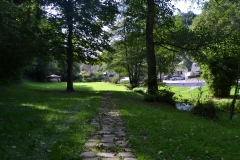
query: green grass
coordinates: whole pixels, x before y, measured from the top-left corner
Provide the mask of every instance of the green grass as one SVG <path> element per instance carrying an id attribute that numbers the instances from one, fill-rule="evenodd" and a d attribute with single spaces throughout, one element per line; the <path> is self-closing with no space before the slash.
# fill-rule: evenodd
<path id="1" fill-rule="evenodd" d="M 22 160 L 39 160 L 80 159 L 79 155 L 84 149 L 83 145 L 87 139 L 95 130 L 90 124 L 91 120 L 96 116 L 97 110 L 101 96 L 106 92 L 111 92 L 112 97 L 118 108 L 125 123 L 127 136 L 134 153 L 138 158 L 138 160 L 153 160 L 170 159 L 174 160 L 199 159 L 212 159 L 210 160 L 229 159 L 233 160 L 239 159 L 240 153 L 238 149 L 240 142 L 240 118 L 238 114 L 235 115 L 232 121 L 228 120 L 228 113 L 220 113 L 219 119 L 214 121 L 195 116 L 185 111 L 179 111 L 172 107 L 157 103 L 147 103 L 143 101 L 142 95 L 127 90 L 121 85 L 117 85 L 106 83 L 74 83 L 75 93 L 65 93 L 66 83 L 39 83 L 27 82 L 21 85 L 15 85 L 8 87 L 0 87 L 0 155 L 1 159 Z M 187 94 L 188 91 L 176 88 L 175 92 Z"/>
<path id="2" fill-rule="evenodd" d="M 189 90 L 189 87 L 179 87 L 173 86 L 175 87 L 171 86 L 166 86 L 166 88 L 175 93 L 182 92 Z M 142 91 L 147 90 L 147 87 L 137 87 L 133 89 L 133 91 L 137 91 L 142 90 Z M 163 87 L 159 86 L 159 90 L 160 89 Z"/>
<path id="3" fill-rule="evenodd" d="M 138 160 L 157 160 L 166 159 L 181 160 L 192 159 L 196 160 L 209 159 L 213 160 L 226 159 L 238 159 L 240 155 L 238 148 L 240 140 L 240 129 L 239 127 L 240 119 L 239 115 L 235 115 L 233 121 L 228 120 L 228 113 L 220 113 L 219 119 L 213 121 L 200 117 L 195 116 L 185 111 L 179 111 L 169 106 L 164 106 L 157 103 L 146 103 L 141 100 L 141 98 L 133 94 L 126 99 L 126 97 L 119 94 L 115 97 L 117 105 L 120 108 L 122 116 L 126 123 L 128 138 L 133 147 L 138 158 Z"/>
<path id="4" fill-rule="evenodd" d="M 95 116 L 99 100 L 103 92 L 113 89 L 117 91 L 122 91 L 126 89 L 122 86 L 117 86 L 112 84 L 96 83 L 74 83 L 75 93 L 65 93 L 66 83 L 35 83 L 29 82 L 22 85 L 16 85 L 9 87 L 0 87 L 0 139 L 1 143 L 0 148 L 0 157 L 4 159 L 53 159 L 70 159 L 79 158 L 79 154 L 83 151 L 83 146 L 89 134 L 94 131 L 94 128 L 89 125 L 90 120 Z"/>

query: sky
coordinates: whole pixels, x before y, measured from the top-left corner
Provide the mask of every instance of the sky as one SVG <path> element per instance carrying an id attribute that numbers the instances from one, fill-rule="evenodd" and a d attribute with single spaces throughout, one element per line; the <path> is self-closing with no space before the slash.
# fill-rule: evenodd
<path id="1" fill-rule="evenodd" d="M 185 12 L 186 13 L 191 10 L 196 14 L 200 14 L 201 12 L 200 8 L 199 10 L 197 4 L 196 3 L 192 5 L 192 8 L 191 6 L 191 2 L 187 2 L 179 1 L 180 2 L 175 3 L 177 2 L 173 3 L 175 7 L 180 9 L 182 11 L 180 12 Z"/>

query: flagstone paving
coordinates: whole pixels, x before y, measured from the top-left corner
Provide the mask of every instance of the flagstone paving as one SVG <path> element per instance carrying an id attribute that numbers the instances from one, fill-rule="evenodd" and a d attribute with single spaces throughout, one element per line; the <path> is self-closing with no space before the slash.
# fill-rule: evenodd
<path id="1" fill-rule="evenodd" d="M 125 130 L 124 124 L 119 115 L 119 111 L 115 109 L 115 105 L 112 99 L 111 98 L 111 94 L 107 93 L 103 95 L 101 102 L 100 107 L 98 110 L 98 116 L 92 120 L 91 124 L 97 129 L 97 132 L 90 137 L 84 145 L 86 149 L 85 152 L 81 153 L 80 156 L 81 156 L 83 160 L 137 160 L 137 158 L 132 154 L 129 142 L 126 140 L 125 135 L 126 135 Z"/>

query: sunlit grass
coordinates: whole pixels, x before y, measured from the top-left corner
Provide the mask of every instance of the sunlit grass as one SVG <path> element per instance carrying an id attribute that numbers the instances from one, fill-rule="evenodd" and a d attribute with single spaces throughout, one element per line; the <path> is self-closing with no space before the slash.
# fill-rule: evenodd
<path id="1" fill-rule="evenodd" d="M 175 93 L 179 92 L 183 92 L 189 90 L 189 87 L 184 87 L 170 86 L 163 86 L 165 87 L 159 86 L 159 90 L 163 89 L 167 89 Z M 139 86 L 141 87 L 137 87 L 132 90 L 136 91 L 140 91 L 138 90 L 146 91 L 147 89 L 147 87 L 145 86 Z"/>
<path id="2" fill-rule="evenodd" d="M 87 86 L 90 88 L 92 89 L 90 90 L 99 91 L 126 91 L 126 89 L 123 85 L 117 84 L 116 84 L 101 82 L 88 83 L 76 82 L 78 83 L 74 83 L 74 88 L 81 90 L 82 87 Z"/>
<path id="3" fill-rule="evenodd" d="M 126 89 L 123 85 L 117 84 L 108 83 L 102 82 L 93 82 L 95 83 L 89 82 L 74 82 L 73 85 L 74 90 L 77 91 L 126 91 Z M 50 83 L 52 82 L 44 83 L 28 82 L 24 84 L 34 90 L 53 91 L 65 91 L 67 86 L 67 84 L 66 82 L 56 83 Z"/>

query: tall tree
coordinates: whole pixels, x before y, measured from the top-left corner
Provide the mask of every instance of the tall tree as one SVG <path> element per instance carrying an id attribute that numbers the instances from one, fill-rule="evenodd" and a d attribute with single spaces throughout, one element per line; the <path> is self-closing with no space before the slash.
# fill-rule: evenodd
<path id="1" fill-rule="evenodd" d="M 132 88 L 136 87 L 139 83 L 140 79 L 140 76 L 143 76 L 143 72 L 145 68 L 145 53 L 144 38 L 142 37 L 138 37 L 130 35 L 127 39 L 119 41 L 114 42 L 112 45 L 115 51 L 111 53 L 110 57 L 110 65 L 109 67 L 116 71 L 121 72 L 123 76 L 124 75 L 128 75 L 130 83 Z"/>
<path id="2" fill-rule="evenodd" d="M 211 36 L 214 42 L 210 44 L 205 48 L 201 50 L 200 60 L 204 65 L 204 70 L 203 75 L 213 96 L 221 98 L 224 97 L 228 97 L 230 93 L 231 87 L 233 85 L 236 78 L 237 66 L 240 59 L 239 53 L 239 49 L 240 37 L 239 39 L 240 31 L 239 29 L 240 23 L 239 19 L 240 15 L 238 11 L 240 9 L 238 4 L 231 1 L 227 1 L 223 0 L 217 1 L 211 0 L 205 3 L 202 14 L 198 16 L 194 19 L 192 27 L 194 30 L 198 30 L 200 28 L 211 31 Z"/>
<path id="3" fill-rule="evenodd" d="M 144 20 L 136 16 L 132 6 L 129 6 L 129 1 L 125 0 L 119 8 L 120 12 L 118 19 L 117 24 L 114 31 L 116 36 L 119 38 L 115 40 L 113 44 L 115 51 L 112 57 L 114 61 L 111 61 L 111 66 L 118 69 L 119 71 L 123 71 L 129 78 L 130 83 L 132 87 L 136 87 L 138 84 L 140 80 L 140 76 L 144 75 L 142 74 L 143 70 L 145 61 L 145 54 L 146 50 L 145 41 L 145 28 Z"/>
<path id="4" fill-rule="evenodd" d="M 155 10 L 155 4 L 154 0 L 147 0 L 147 9 L 146 28 L 146 46 L 147 50 L 146 54 L 147 54 L 148 74 L 148 83 L 147 81 L 148 87 L 148 93 L 153 95 L 157 93 L 158 87 L 157 83 L 156 66 L 156 60 L 154 50 L 154 41 L 153 32 L 154 28 Z"/>
<path id="5" fill-rule="evenodd" d="M 115 15 L 117 12 L 117 3 L 113 0 L 107 0 L 103 1 L 99 0 L 91 0 L 93 1 L 85 0 L 43 0 L 45 5 L 51 6 L 51 12 L 55 11 L 57 13 L 52 13 L 50 19 L 49 17 L 49 22 L 55 22 L 53 24 L 61 27 L 65 37 L 62 39 L 57 47 L 62 48 L 61 52 L 65 58 L 68 65 L 67 70 L 68 75 L 67 78 L 67 87 L 66 91 L 70 92 L 74 91 L 73 86 L 72 72 L 73 62 L 76 61 L 80 61 L 86 63 L 90 63 L 99 60 L 100 52 L 106 49 L 109 49 L 109 40 L 110 34 L 105 30 L 103 28 L 110 25 L 114 22 Z"/>

